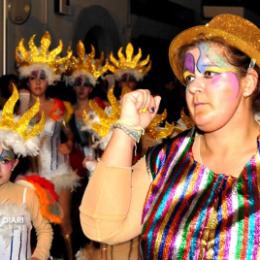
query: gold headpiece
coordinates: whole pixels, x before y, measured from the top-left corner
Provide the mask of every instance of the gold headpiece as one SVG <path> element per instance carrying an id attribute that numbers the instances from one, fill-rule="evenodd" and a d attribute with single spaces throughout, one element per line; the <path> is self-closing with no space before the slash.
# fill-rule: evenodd
<path id="1" fill-rule="evenodd" d="M 115 87 L 111 87 L 108 92 L 107 97 L 111 107 L 108 112 L 103 110 L 94 100 L 90 100 L 89 104 L 91 109 L 94 111 L 98 119 L 98 121 L 94 118 L 93 120 L 86 112 L 83 114 L 83 118 L 86 125 L 92 130 L 101 138 L 107 136 L 113 124 L 120 118 L 120 114 L 121 110 L 120 103 L 116 98 L 113 92 Z M 157 114 L 152 121 L 145 131 L 145 134 L 149 135 L 153 139 L 157 140 L 168 137 L 173 134 L 175 128 L 174 124 L 170 124 L 165 121 L 167 114 L 166 110 L 161 114 Z M 165 123 L 164 126 L 159 126 L 163 123 Z"/>
<path id="2" fill-rule="evenodd" d="M 108 70 L 108 66 L 107 62 L 105 62 L 104 54 L 102 51 L 100 58 L 95 58 L 96 53 L 93 45 L 91 45 L 91 52 L 87 54 L 85 50 L 85 47 L 82 41 L 79 41 L 77 45 L 77 57 L 73 56 L 73 59 L 71 65 L 72 74 L 70 78 L 71 83 L 73 84 L 73 82 L 77 76 L 82 75 L 86 75 L 89 79 L 93 86 L 96 84 L 96 80 L 101 76 Z"/>
<path id="3" fill-rule="evenodd" d="M 195 26 L 183 31 L 174 38 L 171 43 L 169 49 L 169 58 L 172 69 L 177 78 L 184 84 L 183 74 L 182 69 L 183 65 L 181 60 L 179 56 L 179 51 L 182 46 L 190 44 L 198 39 L 200 39 L 202 34 L 206 39 L 211 39 L 216 37 L 221 38 L 230 45 L 234 47 L 248 55 L 251 59 L 255 60 L 257 65 L 260 67 L 260 29 L 256 25 L 249 21 L 237 15 L 229 14 L 221 14 L 214 17 L 210 22 L 205 25 Z"/>
<path id="4" fill-rule="evenodd" d="M 68 64 L 69 66 L 69 61 L 72 55 L 72 51 L 68 48 L 66 56 L 62 57 L 60 55 L 63 48 L 63 44 L 60 39 L 57 47 L 50 51 L 49 48 L 51 44 L 51 37 L 50 32 L 46 31 L 41 38 L 39 47 L 36 46 L 34 41 L 37 34 L 32 35 L 28 43 L 28 51 L 24 45 L 24 39 L 20 40 L 15 50 L 15 57 L 17 65 L 18 65 L 20 74 L 25 77 L 29 76 L 33 69 L 43 69 L 48 70 L 47 73 L 48 78 L 53 84 L 53 81 L 59 79 L 59 74 L 64 73 L 67 69 Z"/>
<path id="5" fill-rule="evenodd" d="M 134 49 L 132 44 L 128 43 L 126 47 L 125 54 L 125 56 L 122 51 L 124 47 L 120 47 L 117 53 L 118 57 L 118 61 L 111 52 L 109 59 L 109 70 L 113 73 L 114 73 L 118 80 L 121 76 L 126 73 L 132 74 L 138 81 L 143 79 L 143 78 L 148 72 L 151 68 L 152 63 L 150 59 L 150 55 L 146 55 L 148 56 L 143 60 L 139 60 L 142 58 L 142 52 L 141 48 L 138 48 L 138 52 L 135 56 L 134 54 Z"/>
<path id="6" fill-rule="evenodd" d="M 15 85 L 12 83 L 13 89 L 12 94 L 5 104 L 3 108 L 0 120 L 0 141 L 3 146 L 10 148 L 17 154 L 25 156 L 28 155 L 36 155 L 38 152 L 38 145 L 39 145 L 37 137 L 41 132 L 44 126 L 45 122 L 45 117 L 43 113 L 40 120 L 40 121 L 32 127 L 30 126 L 30 122 L 33 118 L 39 111 L 40 105 L 39 99 L 37 99 L 34 105 L 24 113 L 21 117 L 17 119 L 14 114 L 14 109 L 15 105 L 19 98 L 19 94 Z"/>
<path id="7" fill-rule="evenodd" d="M 165 121 L 167 117 L 167 113 L 166 109 L 165 109 L 162 114 L 157 114 L 146 129 L 145 132 L 152 138 L 156 140 L 159 140 L 168 137 L 172 135 L 175 129 L 175 125 L 173 124 L 171 124 L 166 121 Z M 164 124 L 164 127 L 160 126 L 160 124 Z"/>
<path id="8" fill-rule="evenodd" d="M 112 125 L 119 119 L 120 115 L 120 105 L 113 92 L 114 91 L 114 87 L 112 87 L 108 90 L 107 97 L 110 105 L 110 109 L 106 111 L 101 108 L 95 101 L 96 100 L 89 100 L 89 104 L 90 108 L 94 111 L 98 120 L 97 122 L 95 117 L 93 121 L 91 117 L 91 116 L 84 111 L 83 115 L 83 119 L 86 125 L 92 130 L 101 138 L 105 137 L 109 132 L 111 128 Z"/>

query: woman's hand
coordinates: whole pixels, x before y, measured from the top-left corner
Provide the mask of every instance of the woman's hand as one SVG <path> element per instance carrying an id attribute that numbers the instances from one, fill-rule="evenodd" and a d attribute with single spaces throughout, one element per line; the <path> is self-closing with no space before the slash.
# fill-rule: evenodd
<path id="1" fill-rule="evenodd" d="M 150 123 L 156 114 L 158 110 L 161 98 L 160 96 L 152 96 L 148 89 L 140 89 L 133 91 L 124 95 L 121 101 L 121 113 L 120 120 L 124 121 L 133 126 L 137 126 L 139 127 L 146 128 Z"/>

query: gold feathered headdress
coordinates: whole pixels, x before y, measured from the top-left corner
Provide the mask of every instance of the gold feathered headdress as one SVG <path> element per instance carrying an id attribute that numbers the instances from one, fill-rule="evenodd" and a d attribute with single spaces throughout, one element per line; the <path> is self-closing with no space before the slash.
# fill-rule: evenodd
<path id="1" fill-rule="evenodd" d="M 88 79 L 92 86 L 95 86 L 96 84 L 97 79 L 105 73 L 108 69 L 108 65 L 104 57 L 104 53 L 102 52 L 99 58 L 95 58 L 96 54 L 95 49 L 93 45 L 91 45 L 91 51 L 90 53 L 86 53 L 85 47 L 82 41 L 79 41 L 77 45 L 77 57 L 73 56 L 73 58 L 70 67 L 71 65 L 72 74 L 69 78 L 70 84 L 74 85 L 75 80 L 77 77 L 84 76 Z"/>
<path id="2" fill-rule="evenodd" d="M 144 76 L 148 73 L 151 68 L 152 63 L 150 59 L 150 55 L 146 55 L 148 56 L 143 60 L 141 60 L 142 56 L 142 52 L 141 48 L 138 48 L 138 52 L 135 56 L 134 53 L 134 49 L 132 44 L 128 43 L 125 50 L 125 56 L 123 53 L 123 47 L 120 47 L 117 53 L 118 57 L 118 59 L 116 59 L 112 53 L 110 54 L 109 59 L 109 66 L 108 64 L 109 69 L 115 76 L 118 81 L 122 76 L 124 74 L 130 74 L 134 76 L 137 81 L 138 81 L 142 80 Z"/>
<path id="3" fill-rule="evenodd" d="M 40 107 L 39 99 L 37 99 L 34 105 L 29 109 L 19 118 L 14 115 L 14 109 L 15 105 L 19 98 L 19 94 L 15 85 L 13 83 L 13 90 L 12 94 L 5 104 L 2 111 L 0 119 L 0 142 L 3 147 L 7 148 L 12 149 L 14 153 L 22 156 L 33 155 L 33 156 L 37 155 L 39 147 L 39 141 L 38 136 L 43 129 L 45 122 L 45 117 L 43 113 L 40 120 L 37 124 L 31 126 L 30 122 L 39 111 Z"/>
<path id="4" fill-rule="evenodd" d="M 36 46 L 34 41 L 37 34 L 32 35 L 28 43 L 28 51 L 24 45 L 24 39 L 20 40 L 15 50 L 15 57 L 19 72 L 21 77 L 28 77 L 33 70 L 43 70 L 46 72 L 49 84 L 52 84 L 55 80 L 59 80 L 61 73 L 64 73 L 69 65 L 69 61 L 72 55 L 72 51 L 68 48 L 66 56 L 62 57 L 60 55 L 62 52 L 63 47 L 63 43 L 60 39 L 58 46 L 52 50 L 48 50 L 51 44 L 51 37 L 50 32 L 46 31 L 41 38 L 39 47 Z"/>
<path id="5" fill-rule="evenodd" d="M 104 109 L 101 108 L 98 103 L 94 100 L 89 100 L 89 106 L 94 113 L 95 115 L 93 118 L 93 113 L 89 114 L 84 111 L 83 116 L 83 118 L 84 122 L 89 129 L 96 133 L 99 138 L 102 138 L 106 136 L 109 132 L 112 125 L 119 119 L 120 115 L 120 106 L 119 102 L 114 95 L 113 90 L 114 92 L 114 87 L 111 87 L 108 91 L 107 96 L 110 106 L 108 106 Z"/>
<path id="6" fill-rule="evenodd" d="M 120 103 L 113 94 L 114 89 L 113 87 L 109 89 L 107 96 L 110 106 L 108 110 L 108 108 L 102 109 L 94 100 L 90 100 L 89 105 L 94 112 L 96 116 L 90 115 L 86 113 L 83 114 L 83 118 L 87 128 L 93 131 L 101 138 L 102 138 L 108 135 L 113 124 L 120 118 L 120 114 L 121 110 Z M 167 113 L 166 110 L 161 114 L 157 114 L 152 121 L 148 127 L 146 128 L 145 133 L 155 140 L 159 140 L 171 136 L 175 130 L 175 125 L 170 123 L 166 122 Z"/>

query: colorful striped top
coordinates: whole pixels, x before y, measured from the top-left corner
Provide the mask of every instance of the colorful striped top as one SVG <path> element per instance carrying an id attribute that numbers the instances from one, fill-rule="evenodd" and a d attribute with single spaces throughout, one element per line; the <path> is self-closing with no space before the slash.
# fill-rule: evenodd
<path id="1" fill-rule="evenodd" d="M 258 153 L 248 161 L 238 178 L 215 173 L 203 165 L 193 159 L 191 147 L 194 140 L 195 132 L 193 128 L 177 137 L 151 149 L 146 156 L 148 170 L 154 178 L 147 196 L 143 213 L 143 234 L 141 244 L 145 259 L 184 259 L 221 259 L 236 260 L 241 259 L 260 260 L 260 196 L 258 179 L 260 172 L 260 147 L 258 139 Z"/>

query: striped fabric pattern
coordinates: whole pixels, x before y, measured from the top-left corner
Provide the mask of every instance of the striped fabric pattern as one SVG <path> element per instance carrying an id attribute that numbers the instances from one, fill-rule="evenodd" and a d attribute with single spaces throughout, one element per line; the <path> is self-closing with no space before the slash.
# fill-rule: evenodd
<path id="1" fill-rule="evenodd" d="M 30 259 L 31 255 L 31 229 L 32 227 L 30 214 L 25 205 L 13 204 L 5 204 L 0 206 L 0 260 L 26 260 Z"/>
<path id="2" fill-rule="evenodd" d="M 147 160 L 150 172 L 154 178 L 147 197 L 143 213 L 143 234 L 141 243 L 145 259 L 193 259 L 214 259 L 219 260 L 226 259 L 231 260 L 246 259 L 255 260 L 260 259 L 260 197 L 257 180 L 257 174 L 260 174 L 260 159 L 259 152 L 249 160 L 238 178 L 221 174 L 216 174 L 193 159 L 191 149 L 195 133 L 191 132 L 190 135 L 181 136 L 172 141 L 152 150 L 148 153 Z"/>

